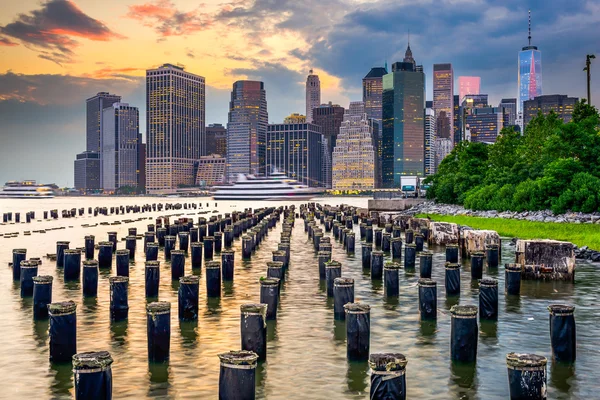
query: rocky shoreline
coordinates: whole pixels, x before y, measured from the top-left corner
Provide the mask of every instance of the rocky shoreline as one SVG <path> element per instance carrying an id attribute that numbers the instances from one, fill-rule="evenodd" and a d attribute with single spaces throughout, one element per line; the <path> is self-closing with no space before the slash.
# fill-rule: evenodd
<path id="1" fill-rule="evenodd" d="M 470 210 L 458 205 L 439 204 L 429 201 L 414 206 L 409 209 L 402 212 L 405 215 L 428 214 L 433 214 L 457 216 L 467 216 L 487 218 L 499 218 L 523 220 L 537 222 L 571 223 L 580 224 L 598 224 L 600 230 L 600 212 L 588 214 L 582 213 L 568 213 L 559 215 L 555 215 L 551 210 L 516 212 L 499 212 L 494 210 L 488 211 L 478 211 Z M 589 249 L 586 245 L 580 248 L 575 245 L 575 254 L 577 259 L 584 259 L 596 262 L 600 262 L 600 251 Z"/>

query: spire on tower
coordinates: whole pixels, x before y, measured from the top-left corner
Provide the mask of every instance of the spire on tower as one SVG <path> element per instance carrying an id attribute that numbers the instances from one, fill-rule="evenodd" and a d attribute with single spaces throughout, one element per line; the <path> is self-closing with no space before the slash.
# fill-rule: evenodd
<path id="1" fill-rule="evenodd" d="M 528 13 L 528 43 L 530 47 L 531 45 L 531 10 L 529 10 Z"/>

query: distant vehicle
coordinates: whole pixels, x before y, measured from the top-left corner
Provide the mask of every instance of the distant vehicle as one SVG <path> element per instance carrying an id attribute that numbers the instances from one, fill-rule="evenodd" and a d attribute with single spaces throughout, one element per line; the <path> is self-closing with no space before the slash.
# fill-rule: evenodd
<path id="1" fill-rule="evenodd" d="M 424 198 L 426 197 L 427 191 L 429 189 L 430 185 L 424 183 L 425 177 L 421 177 L 420 179 L 419 177 L 419 186 L 420 188 L 419 193 L 419 197 Z"/>
<path id="2" fill-rule="evenodd" d="M 419 193 L 419 184 L 420 182 L 418 176 L 401 176 L 401 189 L 405 197 L 418 197 Z"/>
<path id="3" fill-rule="evenodd" d="M 21 182 L 13 181 L 7 182 L 0 192 L 0 198 L 17 198 L 21 199 L 36 198 L 52 198 L 56 195 L 54 189 L 49 185 L 36 184 L 36 181 L 30 180 Z"/>

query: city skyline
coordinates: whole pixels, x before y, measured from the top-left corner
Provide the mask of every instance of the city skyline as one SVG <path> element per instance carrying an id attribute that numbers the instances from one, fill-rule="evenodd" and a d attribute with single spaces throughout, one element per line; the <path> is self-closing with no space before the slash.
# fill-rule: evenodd
<path id="1" fill-rule="evenodd" d="M 352 101 L 361 99 L 361 81 L 371 68 L 400 60 L 405 47 L 407 29 L 411 28 L 411 46 L 419 55 L 427 76 L 427 100 L 432 98 L 432 65 L 441 62 L 452 62 L 455 75 L 480 75 L 492 104 L 498 104 L 502 98 L 517 98 L 517 53 L 527 42 L 527 9 L 532 8 L 535 43 L 544 54 L 544 93 L 585 97 L 584 54 L 598 52 L 598 30 L 589 29 L 590 35 L 582 36 L 577 32 L 600 21 L 600 7 L 589 1 L 567 6 L 557 1 L 546 3 L 509 2 L 500 7 L 487 0 L 467 8 L 459 2 L 444 3 L 439 6 L 394 4 L 381 1 L 368 3 L 337 1 L 332 6 L 310 1 L 299 4 L 283 1 L 272 11 L 261 2 L 240 2 L 237 7 L 209 0 L 202 9 L 192 1 L 124 1 L 106 8 L 87 0 L 72 2 L 56 0 L 42 3 L 26 0 L 7 4 L 0 17 L 0 127 L 6 144 L 1 151 L 0 179 L 34 179 L 72 186 L 72 155 L 85 150 L 85 114 L 81 105 L 84 100 L 102 91 L 119 94 L 127 103 L 140 108 L 140 127 L 146 127 L 144 70 L 166 63 L 183 63 L 187 72 L 206 77 L 207 105 L 206 123 L 226 123 L 228 99 L 232 82 L 245 78 L 264 81 L 270 99 L 269 122 L 281 122 L 287 114 L 304 111 L 304 88 L 307 71 L 312 67 L 321 79 L 322 102 L 332 101 L 345 107 Z M 37 161 L 15 171 L 18 149 L 26 146 Z M 600 82 L 592 77 L 592 98 L 600 98 Z M 40 33 L 28 38 L 19 28 Z M 326 6 L 333 9 L 331 13 L 322 12 Z M 282 33 L 272 33 L 277 26 Z M 478 35 L 468 35 L 475 28 Z M 434 23 L 422 24 L 426 18 Z M 68 161 L 63 152 L 71 155 Z"/>

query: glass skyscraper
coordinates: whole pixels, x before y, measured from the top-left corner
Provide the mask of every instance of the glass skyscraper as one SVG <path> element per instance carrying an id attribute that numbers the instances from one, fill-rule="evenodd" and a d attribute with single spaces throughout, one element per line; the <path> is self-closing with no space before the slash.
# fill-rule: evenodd
<path id="1" fill-rule="evenodd" d="M 268 119 L 266 93 L 263 82 L 257 81 L 238 81 L 233 84 L 229 111 L 227 131 L 227 173 L 229 181 L 236 181 L 238 174 L 250 174 L 264 176 L 266 172 L 265 166 L 267 131 Z"/>
<path id="2" fill-rule="evenodd" d="M 124 187 L 134 188 L 138 186 L 138 142 L 140 138 L 139 131 L 139 111 L 137 107 L 132 107 L 125 103 L 114 103 L 112 106 L 103 110 L 103 129 L 102 134 L 103 138 L 102 165 L 103 189 L 111 191 Z"/>
<path id="3" fill-rule="evenodd" d="M 392 65 L 392 72 L 383 76 L 383 109 L 382 113 L 383 121 L 382 148 L 382 182 L 384 188 L 400 187 L 400 176 L 405 175 L 424 176 L 424 150 L 425 138 L 424 125 L 425 103 L 425 75 L 421 66 L 417 66 L 412 56 L 409 45 L 403 62 L 397 62 Z"/>
<path id="4" fill-rule="evenodd" d="M 541 53 L 536 46 L 531 45 L 531 14 L 529 11 L 529 27 L 528 46 L 523 47 L 518 56 L 519 70 L 518 69 L 519 112 L 523 113 L 524 108 L 522 104 L 526 101 L 542 95 L 542 58 Z"/>
<path id="5" fill-rule="evenodd" d="M 437 137 L 454 139 L 454 81 L 452 65 L 449 63 L 442 64 L 433 64 L 433 107 L 435 112 L 436 122 L 436 133 Z"/>
<path id="6" fill-rule="evenodd" d="M 179 186 L 195 184 L 194 164 L 204 152 L 205 136 L 205 78 L 187 72 L 181 67 L 170 64 L 165 64 L 157 68 L 146 71 L 147 147 L 147 193 L 152 194 L 175 192 Z"/>

